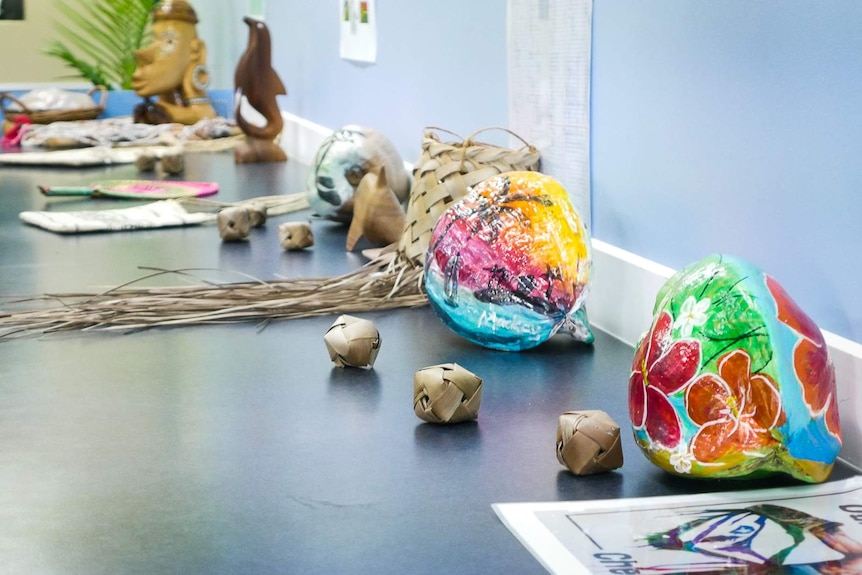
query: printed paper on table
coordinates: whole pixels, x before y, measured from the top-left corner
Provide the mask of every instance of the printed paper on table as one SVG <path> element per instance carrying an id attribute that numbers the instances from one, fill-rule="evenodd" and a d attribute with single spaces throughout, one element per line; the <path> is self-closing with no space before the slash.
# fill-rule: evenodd
<path id="1" fill-rule="evenodd" d="M 615 574 L 766 573 L 862 573 L 862 476 L 818 485 L 719 493 L 618 500 L 496 504 L 492 506 L 503 522 L 552 574 Z"/>

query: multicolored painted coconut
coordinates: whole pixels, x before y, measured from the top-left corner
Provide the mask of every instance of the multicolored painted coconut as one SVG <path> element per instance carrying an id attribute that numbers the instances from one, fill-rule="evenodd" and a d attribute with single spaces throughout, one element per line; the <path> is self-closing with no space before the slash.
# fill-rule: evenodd
<path id="1" fill-rule="evenodd" d="M 652 325 L 637 347 L 629 383 L 629 411 L 637 444 L 654 464 L 676 475 L 706 478 L 745 478 L 783 472 L 806 482 L 822 482 L 828 477 L 842 444 L 834 370 L 821 331 L 775 280 L 748 262 L 724 255 L 713 255 L 680 271 L 667 282 L 657 296 Z"/>
<path id="2" fill-rule="evenodd" d="M 578 339 L 589 342 L 594 340 L 582 308 L 591 274 L 591 250 L 589 234 L 581 218 L 569 200 L 566 190 L 554 178 L 535 172 L 509 172 L 488 179 L 475 186 L 464 198 L 450 206 L 438 220 L 431 237 L 425 265 L 425 288 L 433 309 L 452 330 L 473 342 L 494 349 L 517 351 L 537 346 L 563 328 Z"/>

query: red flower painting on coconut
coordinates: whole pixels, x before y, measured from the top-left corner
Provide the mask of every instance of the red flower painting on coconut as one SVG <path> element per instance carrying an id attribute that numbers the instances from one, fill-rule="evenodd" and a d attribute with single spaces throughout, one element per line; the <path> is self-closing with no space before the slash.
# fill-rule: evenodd
<path id="1" fill-rule="evenodd" d="M 774 278 L 766 276 L 766 284 L 777 306 L 777 319 L 799 334 L 800 339 L 794 348 L 794 368 L 797 376 L 802 385 L 804 400 L 813 416 L 823 414 L 828 430 L 837 437 L 841 438 L 834 369 L 829 359 L 827 347 L 819 328 L 797 305 Z"/>
<path id="2" fill-rule="evenodd" d="M 718 374 L 708 373 L 697 378 L 686 391 L 686 409 L 691 420 L 700 427 L 691 442 L 691 451 L 695 458 L 704 463 L 718 460 L 730 453 L 741 454 L 758 450 L 763 447 L 777 442 L 771 431 L 784 422 L 785 416 L 781 406 L 781 397 L 771 378 L 763 374 L 750 374 L 751 358 L 747 351 L 736 349 L 722 356 L 717 363 Z"/>
<path id="3" fill-rule="evenodd" d="M 679 418 L 668 398 L 670 394 L 677 392 L 693 379 L 699 368 L 701 357 L 700 343 L 693 339 L 672 340 L 671 334 L 673 319 L 669 312 L 663 311 L 655 321 L 649 333 L 644 337 L 636 351 L 629 383 L 629 406 L 630 418 L 635 429 L 645 429 L 650 440 L 669 448 L 678 445 L 682 434 Z"/>

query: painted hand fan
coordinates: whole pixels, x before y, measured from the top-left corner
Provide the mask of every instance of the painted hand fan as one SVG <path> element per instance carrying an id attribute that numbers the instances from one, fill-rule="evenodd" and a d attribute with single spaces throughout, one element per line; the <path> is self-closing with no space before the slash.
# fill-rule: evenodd
<path id="1" fill-rule="evenodd" d="M 47 196 L 80 196 L 105 197 L 123 199 L 170 199 L 208 196 L 218 192 L 218 182 L 202 182 L 151 180 L 107 180 L 93 183 L 88 186 L 39 186 L 40 191 Z"/>

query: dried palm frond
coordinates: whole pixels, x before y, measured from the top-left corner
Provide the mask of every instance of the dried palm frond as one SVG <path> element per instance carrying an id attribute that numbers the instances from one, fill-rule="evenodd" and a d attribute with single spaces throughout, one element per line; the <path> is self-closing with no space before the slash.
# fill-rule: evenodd
<path id="1" fill-rule="evenodd" d="M 269 281 L 256 281 L 169 287 L 135 288 L 129 283 L 99 294 L 76 293 L 50 294 L 9 303 L 13 305 L 25 304 L 32 309 L 0 313 L 0 338 L 66 331 L 105 330 L 138 330 L 158 326 L 200 325 L 301 318 L 347 312 L 360 312 L 426 305 L 427 301 L 421 287 L 421 267 L 394 273 L 391 268 L 397 254 L 393 252 L 377 259 L 354 272 L 334 277 Z M 165 274 L 189 274 L 196 270 L 156 270 L 154 274 L 141 278 L 134 283 Z"/>
<path id="2" fill-rule="evenodd" d="M 15 311 L 0 310 L 0 338 L 66 331 L 93 330 L 135 330 L 158 326 L 168 326 L 278 320 L 334 314 L 355 313 L 425 305 L 428 301 L 422 286 L 423 260 L 434 224 L 447 207 L 465 195 L 469 187 L 490 176 L 507 171 L 538 169 L 539 153 L 530 145 L 514 150 L 474 141 L 470 138 L 452 143 L 442 143 L 434 132 L 425 133 L 420 161 L 416 165 L 404 232 L 400 242 L 391 245 L 369 263 L 355 271 L 335 277 L 293 279 L 153 288 L 135 288 L 133 284 L 164 274 L 188 276 L 192 270 L 157 270 L 149 276 L 99 294 L 69 293 L 37 296 L 10 303 L 26 309 Z M 201 210 L 218 209 L 222 204 L 205 200 L 188 200 L 187 208 Z M 283 199 L 268 197 L 265 209 L 276 211 L 284 206 Z"/>

